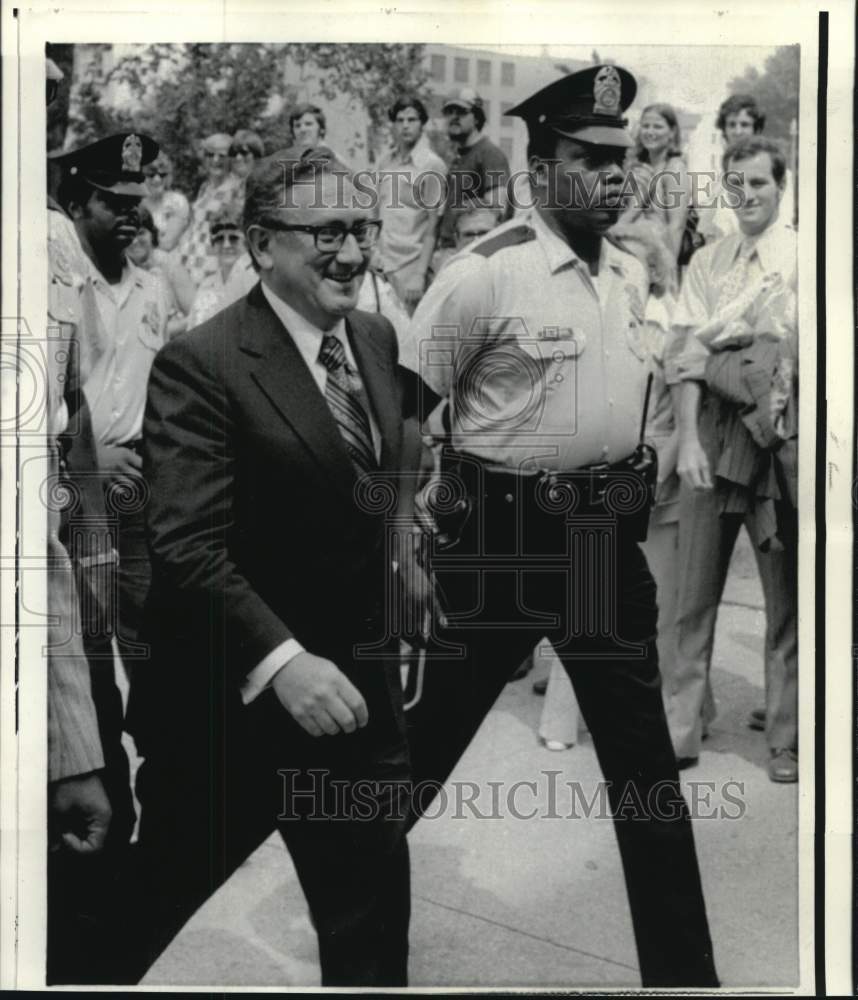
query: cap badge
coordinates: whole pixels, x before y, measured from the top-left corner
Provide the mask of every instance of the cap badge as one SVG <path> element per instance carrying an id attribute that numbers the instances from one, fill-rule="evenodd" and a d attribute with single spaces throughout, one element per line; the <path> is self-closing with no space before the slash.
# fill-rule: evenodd
<path id="1" fill-rule="evenodd" d="M 621 90 L 621 83 L 618 71 L 612 66 L 602 66 L 595 76 L 593 88 L 594 102 L 593 113 L 598 114 L 615 116 L 619 114 Z"/>
<path id="2" fill-rule="evenodd" d="M 121 157 L 123 170 L 134 172 L 140 172 L 141 169 L 143 148 L 141 138 L 135 134 L 130 134 L 125 139 L 122 146 Z"/>

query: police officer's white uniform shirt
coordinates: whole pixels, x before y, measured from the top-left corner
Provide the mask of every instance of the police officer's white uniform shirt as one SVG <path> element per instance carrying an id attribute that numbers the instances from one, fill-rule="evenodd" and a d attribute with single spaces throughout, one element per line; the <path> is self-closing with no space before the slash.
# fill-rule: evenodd
<path id="1" fill-rule="evenodd" d="M 156 353 L 164 343 L 169 308 L 164 287 L 156 276 L 127 261 L 120 282 L 111 286 L 87 257 L 88 279 L 94 292 L 97 308 L 95 339 L 96 343 L 91 371 L 86 374 L 83 387 L 90 410 L 94 434 L 97 442 L 107 444 L 125 444 L 140 438 L 150 369 Z"/>
<path id="2" fill-rule="evenodd" d="M 587 265 L 534 211 L 501 226 L 475 242 L 443 268 L 415 312 L 400 353 L 400 362 L 418 373 L 437 394 L 450 397 L 454 449 L 485 459 L 491 466 L 526 471 L 536 468 L 568 471 L 596 463 L 617 461 L 630 455 L 638 444 L 647 372 L 647 354 L 641 338 L 649 280 L 637 258 L 603 239 L 598 277 L 591 276 Z M 482 255 L 474 250 L 525 224 L 533 231 L 534 238 Z"/>

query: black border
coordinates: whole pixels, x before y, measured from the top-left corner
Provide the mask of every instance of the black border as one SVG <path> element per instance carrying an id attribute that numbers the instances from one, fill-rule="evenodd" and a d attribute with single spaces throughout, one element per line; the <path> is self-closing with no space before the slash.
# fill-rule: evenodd
<path id="1" fill-rule="evenodd" d="M 828 48 L 829 15 L 826 10 L 819 13 L 818 91 L 817 108 L 817 272 L 817 349 L 816 372 L 817 412 L 816 444 L 815 537 L 815 747 L 814 923 L 815 991 L 817 996 L 826 996 L 825 953 L 825 832 L 826 828 L 825 741 L 826 648 L 825 625 L 826 467 L 827 417 L 826 372 L 826 198 L 825 182 L 827 161 L 826 135 L 827 115 Z"/>

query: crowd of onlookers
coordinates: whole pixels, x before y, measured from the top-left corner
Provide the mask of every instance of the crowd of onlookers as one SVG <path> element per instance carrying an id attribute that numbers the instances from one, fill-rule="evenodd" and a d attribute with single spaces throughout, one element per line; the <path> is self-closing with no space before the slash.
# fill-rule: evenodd
<path id="1" fill-rule="evenodd" d="M 708 676 L 717 607 L 724 583 L 713 582 L 706 609 L 692 610 L 691 637 L 680 638 L 687 615 L 678 600 L 681 519 L 678 430 L 669 383 L 677 381 L 663 355 L 684 277 L 698 248 L 740 231 L 728 188 L 721 177 L 707 187 L 707 204 L 692 205 L 692 187 L 676 110 L 668 104 L 656 103 L 643 109 L 636 129 L 636 144 L 625 162 L 630 175 L 628 205 L 613 230 L 614 239 L 644 260 L 652 278 L 647 321 L 657 389 L 650 415 L 650 433 L 660 444 L 661 478 L 647 546 L 650 563 L 659 582 L 661 666 L 678 716 L 687 715 L 688 682 L 679 666 L 684 658 L 695 661 L 705 680 L 692 685 L 699 723 L 678 722 L 677 751 L 683 767 L 695 763 L 708 722 L 716 710 Z M 433 276 L 454 253 L 512 216 L 509 163 L 503 152 L 483 134 L 485 115 L 480 96 L 465 87 L 451 95 L 443 107 L 449 145 L 448 163 L 435 152 L 427 137 L 428 112 L 420 98 L 400 97 L 389 110 L 393 141 L 377 166 L 376 208 L 383 227 L 360 298 L 360 307 L 386 315 L 401 337 Z M 165 152 L 144 168 L 148 192 L 139 209 L 140 228 L 127 256 L 162 282 L 171 305 L 166 335 L 195 327 L 250 290 L 257 278 L 243 240 L 242 215 L 246 177 L 266 152 L 259 134 L 241 129 L 232 136 L 214 133 L 202 142 L 201 153 L 206 176 L 192 201 L 172 187 L 171 161 Z M 536 693 L 549 692 L 540 733 L 548 746 L 559 750 L 576 742 L 576 713 L 556 709 L 572 698 L 564 670 L 557 661 L 549 677 L 536 681 Z M 765 116 L 751 95 L 732 95 L 722 103 L 715 118 L 726 147 L 763 132 Z M 290 113 L 289 122 L 296 148 L 314 148 L 325 139 L 326 115 L 316 104 L 301 104 Z M 791 225 L 794 213 L 793 177 L 780 159 L 775 167 L 781 186 L 779 225 Z M 764 711 L 755 708 L 749 724 L 764 729 Z M 733 543 L 717 557 L 728 562 Z M 690 572 L 697 574 L 698 556 L 692 556 Z M 684 510 L 689 533 L 692 514 Z"/>

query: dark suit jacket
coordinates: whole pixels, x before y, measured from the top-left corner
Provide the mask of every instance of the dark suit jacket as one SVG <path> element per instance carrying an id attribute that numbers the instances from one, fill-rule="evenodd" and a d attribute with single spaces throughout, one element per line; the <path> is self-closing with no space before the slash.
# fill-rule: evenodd
<path id="1" fill-rule="evenodd" d="M 146 514 L 154 575 L 141 638 L 151 646 L 150 662 L 136 668 L 129 716 L 139 743 L 150 728 L 181 719 L 191 704 L 236 702 L 246 674 L 277 646 L 294 635 L 310 652 L 330 656 L 360 639 L 365 622 L 379 618 L 389 563 L 384 544 L 385 514 L 391 507 L 387 494 L 356 500 L 356 475 L 335 422 L 299 352 L 257 285 L 247 297 L 166 345 L 156 357 L 150 378 L 144 428 L 144 475 L 150 490 Z M 397 345 L 392 325 L 382 317 L 355 311 L 347 318 L 348 335 L 383 443 L 380 463 L 382 476 L 399 468 L 402 445 L 402 388 L 397 375 Z"/>

